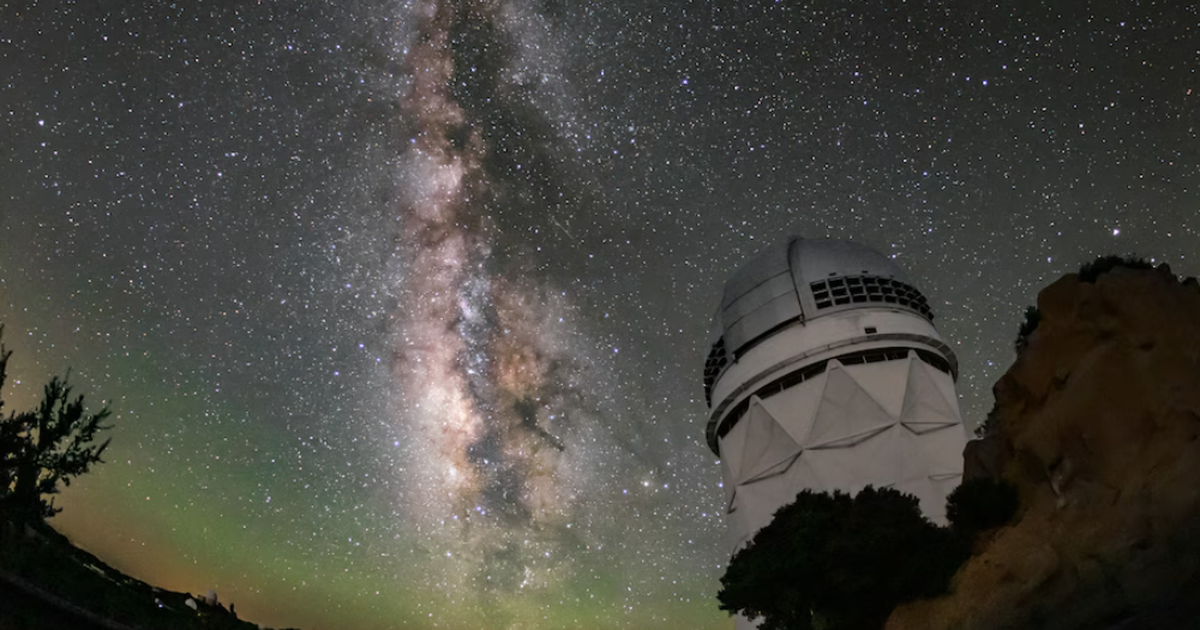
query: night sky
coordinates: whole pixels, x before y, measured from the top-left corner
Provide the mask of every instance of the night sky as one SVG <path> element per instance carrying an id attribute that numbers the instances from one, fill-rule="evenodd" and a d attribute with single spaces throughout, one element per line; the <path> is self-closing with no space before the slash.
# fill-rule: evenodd
<path id="1" fill-rule="evenodd" d="M 5 397 L 11 410 L 31 407 L 45 379 L 64 372 L 94 406 L 111 399 L 115 423 L 106 463 L 67 489 L 54 524 L 83 547 L 130 574 L 166 588 L 202 593 L 211 588 L 251 621 L 306 628 L 729 628 L 714 599 L 726 557 L 718 464 L 703 442 L 705 415 L 701 376 L 711 318 L 724 280 L 760 248 L 789 234 L 858 240 L 896 258 L 926 295 L 963 368 L 958 387 L 968 427 L 980 422 L 991 405 L 990 387 L 1012 361 L 1016 327 L 1040 287 L 1100 253 L 1136 254 L 1168 263 L 1179 274 L 1200 274 L 1200 14 L 1190 2 L 1036 2 L 927 4 L 920 2 L 575 2 L 551 0 L 436 2 L 101 2 L 7 2 L 0 10 L 0 321 L 13 356 Z"/>

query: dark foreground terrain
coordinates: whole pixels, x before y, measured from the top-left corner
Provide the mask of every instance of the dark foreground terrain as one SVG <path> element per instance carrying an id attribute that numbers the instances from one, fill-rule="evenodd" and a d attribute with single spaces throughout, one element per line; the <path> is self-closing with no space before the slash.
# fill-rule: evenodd
<path id="1" fill-rule="evenodd" d="M 187 629 L 258 630 L 257 624 L 240 620 L 222 605 L 208 605 L 202 597 L 160 589 L 120 573 L 91 554 L 73 546 L 68 539 L 46 525 L 41 523 L 33 525 L 0 524 L 0 630 L 56 630 L 66 628 L 85 630 L 128 630 Z M 191 598 L 195 609 L 187 603 Z"/>

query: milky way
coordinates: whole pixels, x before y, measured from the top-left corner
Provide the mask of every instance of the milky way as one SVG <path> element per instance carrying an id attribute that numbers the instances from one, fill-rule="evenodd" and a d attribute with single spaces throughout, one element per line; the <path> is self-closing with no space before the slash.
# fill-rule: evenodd
<path id="1" fill-rule="evenodd" d="M 414 134 L 401 162 L 409 182 L 399 210 L 406 274 L 396 325 L 393 360 L 397 382 L 403 393 L 397 413 L 407 435 L 409 498 L 423 527 L 445 543 L 450 559 L 458 554 L 466 565 L 447 561 L 446 579 L 468 579 L 507 591 L 545 578 L 544 571 L 563 568 L 558 542 L 570 520 L 573 493 L 564 464 L 582 444 L 567 441 L 567 420 L 581 393 L 570 383 L 572 361 L 565 347 L 561 314 L 569 311 L 517 256 L 502 260 L 494 254 L 500 232 L 489 214 L 503 211 L 504 195 L 485 160 L 491 148 L 451 91 L 455 82 L 475 80 L 468 68 L 457 67 L 451 37 L 465 28 L 505 30 L 499 8 L 490 3 L 429 2 L 417 7 L 416 39 L 406 59 L 413 86 L 402 102 Z M 502 104 L 502 92 L 491 95 Z"/>
<path id="2" fill-rule="evenodd" d="M 247 619 L 274 626 L 326 629 L 729 628 L 713 600 L 725 562 L 718 463 L 703 443 L 705 406 L 700 374 L 723 281 L 761 248 L 789 234 L 856 240 L 893 257 L 931 302 L 937 327 L 959 356 L 961 408 L 972 425 L 991 408 L 991 387 L 1012 360 L 1017 323 L 1039 288 L 1099 253 L 1141 254 L 1187 275 L 1200 274 L 1200 64 L 1195 3 L 1008 3 L 970 8 L 911 2 L 566 2 L 558 0 L 66 3 L 37 1 L 0 7 L 0 321 L 13 354 L 5 409 L 28 408 L 45 378 L 66 371 L 89 401 L 111 399 L 115 415 L 108 462 L 64 492 L 55 525 L 103 560 L 159 586 L 198 593 L 214 588 Z"/>

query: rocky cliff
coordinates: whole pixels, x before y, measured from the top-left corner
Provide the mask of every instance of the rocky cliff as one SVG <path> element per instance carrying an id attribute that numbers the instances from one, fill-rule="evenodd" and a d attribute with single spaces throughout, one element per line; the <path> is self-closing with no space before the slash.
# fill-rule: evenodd
<path id="1" fill-rule="evenodd" d="M 1168 268 L 1138 269 L 1119 266 L 1090 280 L 1071 273 L 1048 287 L 1037 296 L 1041 318 L 1014 365 L 995 387 L 996 407 L 989 422 L 989 437 L 968 447 L 966 474 L 1001 477 L 1018 487 L 1021 507 L 1011 523 L 977 540 L 975 553 L 954 577 L 950 595 L 899 607 L 887 622 L 888 630 L 1053 628 L 1058 629 L 1110 629 L 1200 627 L 1200 287 L 1193 278 L 1180 283 Z"/>

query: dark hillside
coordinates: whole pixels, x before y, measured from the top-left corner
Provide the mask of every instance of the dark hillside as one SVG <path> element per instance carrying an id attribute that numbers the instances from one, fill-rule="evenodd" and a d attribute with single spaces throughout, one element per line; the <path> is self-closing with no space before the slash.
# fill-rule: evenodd
<path id="1" fill-rule="evenodd" d="M 1000 630 L 1034 628 L 1061 630 L 1112 630 L 1200 628 L 1200 429 L 1200 286 L 1193 278 L 1181 282 L 1164 266 L 1157 269 L 1103 258 L 1084 277 L 1072 273 L 1044 289 L 1038 297 L 1036 326 L 1030 326 L 1016 362 L 995 387 L 996 404 L 983 439 L 967 446 L 966 476 L 1001 479 L 1018 489 L 1019 507 L 1013 522 L 990 533 L 953 578 L 949 595 L 898 607 L 887 622 L 888 630 Z"/>
<path id="2" fill-rule="evenodd" d="M 91 554 L 73 546 L 68 539 L 45 524 L 24 526 L 5 525 L 0 538 L 0 630 L 56 630 L 67 628 L 85 630 L 155 630 L 182 629 L 259 630 L 256 624 L 240 620 L 224 606 L 207 604 L 202 597 L 160 589 L 120 573 Z"/>

